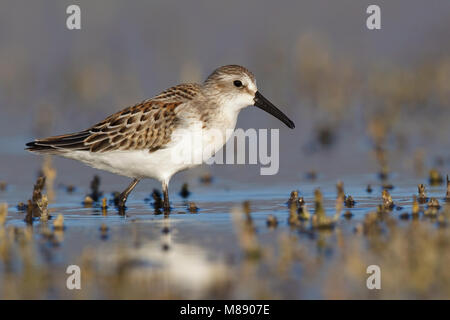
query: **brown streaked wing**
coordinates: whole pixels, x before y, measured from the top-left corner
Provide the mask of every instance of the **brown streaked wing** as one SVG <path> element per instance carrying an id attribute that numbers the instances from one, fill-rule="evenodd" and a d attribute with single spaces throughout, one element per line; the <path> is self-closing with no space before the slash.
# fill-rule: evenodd
<path id="1" fill-rule="evenodd" d="M 177 115 L 180 105 L 192 99 L 199 91 L 199 85 L 193 84 L 186 84 L 173 87 L 150 99 L 146 100 L 141 103 L 118 112 L 86 130 L 76 133 L 36 140 L 27 144 L 29 151 L 50 152 L 61 150 L 84 150 L 94 152 L 103 152 L 117 150 L 148 150 L 152 152 L 165 146 L 170 140 L 171 135 L 178 120 Z"/>
<path id="2" fill-rule="evenodd" d="M 84 140 L 84 144 L 88 147 L 91 152 L 101 152 L 119 150 L 140 150 L 160 148 L 169 142 L 172 131 L 176 121 L 176 108 L 183 102 L 168 102 L 149 100 L 114 115 L 90 129 L 91 134 Z M 166 124 L 169 124 L 168 128 L 164 130 Z"/>

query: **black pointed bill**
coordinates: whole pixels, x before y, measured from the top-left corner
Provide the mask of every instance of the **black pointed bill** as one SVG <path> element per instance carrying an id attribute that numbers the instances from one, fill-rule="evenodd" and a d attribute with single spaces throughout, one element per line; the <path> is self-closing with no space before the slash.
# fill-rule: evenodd
<path id="1" fill-rule="evenodd" d="M 295 128 L 295 124 L 281 111 L 276 107 L 260 93 L 258 90 L 255 94 L 254 101 L 254 105 L 259 108 L 267 112 L 277 118 L 285 124 L 290 128 L 293 129 Z"/>

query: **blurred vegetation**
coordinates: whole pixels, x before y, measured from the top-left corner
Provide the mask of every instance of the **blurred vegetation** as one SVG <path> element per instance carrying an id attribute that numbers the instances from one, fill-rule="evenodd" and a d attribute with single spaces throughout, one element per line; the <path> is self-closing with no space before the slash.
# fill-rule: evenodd
<path id="1" fill-rule="evenodd" d="M 120 232 L 128 237 L 127 241 L 107 241 L 113 232 L 103 223 L 98 233 L 103 242 L 83 249 L 81 255 L 71 263 L 81 267 L 81 290 L 66 290 L 65 285 L 68 276 L 64 271 L 65 266 L 54 259 L 64 242 L 65 234 L 78 231 L 55 227 L 62 214 L 53 223 L 53 228 L 44 220 L 37 226 L 17 227 L 0 223 L 0 299 L 20 298 L 35 299 L 50 298 L 107 299 L 218 299 L 298 299 L 305 298 L 350 299 L 447 299 L 450 295 L 450 231 L 449 227 L 450 208 L 448 204 L 434 216 L 428 216 L 425 205 L 420 205 L 419 212 L 398 214 L 388 208 L 368 213 L 362 221 L 352 223 L 349 218 L 336 220 L 336 225 L 317 225 L 318 212 L 309 218 L 299 220 L 294 224 L 283 221 L 278 225 L 268 225 L 271 240 L 267 242 L 255 226 L 248 202 L 241 207 L 233 208 L 230 213 L 237 238 L 228 240 L 239 248 L 235 257 L 211 259 L 201 247 L 177 241 L 169 216 L 162 218 L 160 238 L 148 238 L 142 235 L 148 223 L 133 221 Z M 367 266 L 374 264 L 381 268 L 381 290 L 368 290 L 366 286 Z M 5 215 L 6 205 L 0 205 L 0 218 Z"/>

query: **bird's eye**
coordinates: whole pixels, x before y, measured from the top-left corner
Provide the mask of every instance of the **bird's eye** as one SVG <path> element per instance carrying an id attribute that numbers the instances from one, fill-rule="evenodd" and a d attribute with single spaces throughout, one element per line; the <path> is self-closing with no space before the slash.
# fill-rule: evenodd
<path id="1" fill-rule="evenodd" d="M 234 86 L 238 87 L 242 87 L 242 82 L 240 80 L 236 80 L 233 82 Z"/>

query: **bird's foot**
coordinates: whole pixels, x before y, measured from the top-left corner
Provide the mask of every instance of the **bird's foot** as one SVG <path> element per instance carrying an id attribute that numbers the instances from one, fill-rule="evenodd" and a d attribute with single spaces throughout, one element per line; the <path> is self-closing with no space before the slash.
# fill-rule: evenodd
<path id="1" fill-rule="evenodd" d="M 165 215 L 166 214 L 170 213 L 171 209 L 170 204 L 167 202 L 168 203 L 164 202 L 164 208 L 163 206 L 164 210 Z"/>
<path id="2" fill-rule="evenodd" d="M 126 204 L 125 206 L 127 199 L 127 197 L 123 196 L 119 196 L 119 200 L 117 206 L 119 207 L 117 208 L 124 209 L 126 208 Z"/>

